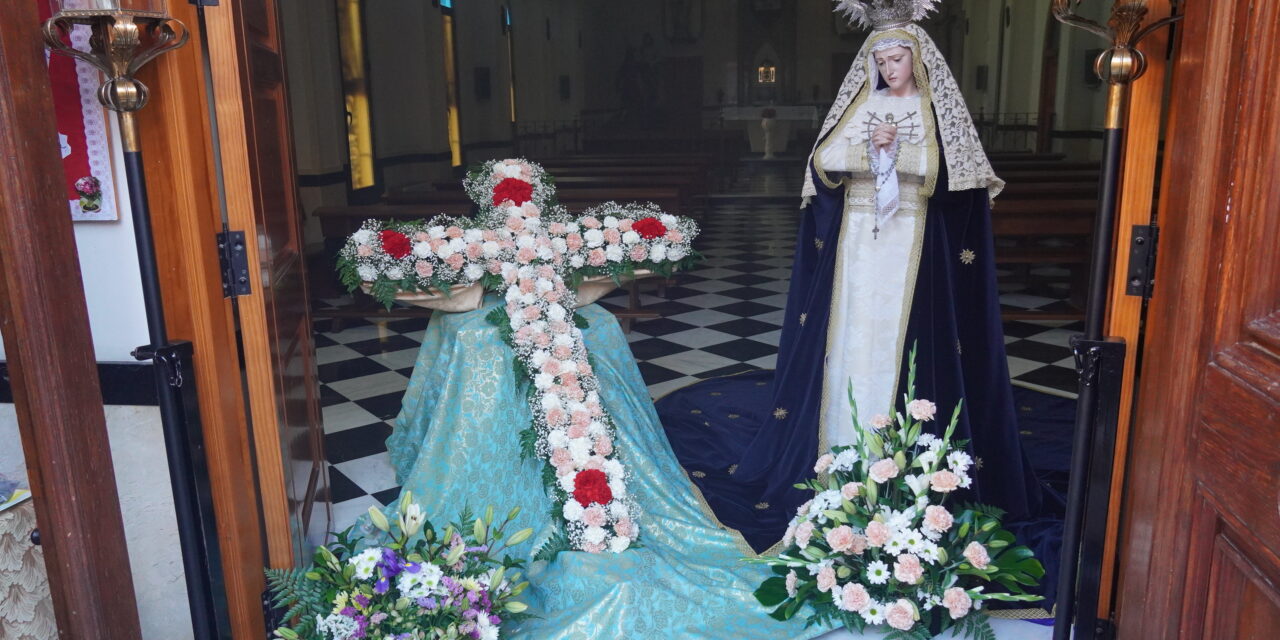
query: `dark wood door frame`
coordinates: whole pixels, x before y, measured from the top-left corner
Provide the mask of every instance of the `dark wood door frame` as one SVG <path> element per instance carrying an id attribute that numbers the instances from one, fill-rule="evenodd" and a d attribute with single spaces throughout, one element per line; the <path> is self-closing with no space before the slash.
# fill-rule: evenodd
<path id="1" fill-rule="evenodd" d="M 5 151 L 0 170 L 0 318 L 22 442 L 39 525 L 57 622 L 63 638 L 140 638 L 140 628 L 87 311 L 71 219 L 67 208 L 52 97 L 35 2 L 10 2 L 0 23 L 0 148 Z"/>

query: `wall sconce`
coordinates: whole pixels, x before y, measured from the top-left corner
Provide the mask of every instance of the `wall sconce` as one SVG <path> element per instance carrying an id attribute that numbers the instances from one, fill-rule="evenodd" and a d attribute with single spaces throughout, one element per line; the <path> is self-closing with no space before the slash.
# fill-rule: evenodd
<path id="1" fill-rule="evenodd" d="M 757 69 L 757 82 L 761 84 L 773 84 L 777 82 L 777 68 L 771 60 L 765 59 Z"/>

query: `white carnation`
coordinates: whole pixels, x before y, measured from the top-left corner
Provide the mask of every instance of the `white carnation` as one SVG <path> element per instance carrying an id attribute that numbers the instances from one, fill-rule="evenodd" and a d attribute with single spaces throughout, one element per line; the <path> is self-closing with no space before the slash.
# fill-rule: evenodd
<path id="1" fill-rule="evenodd" d="M 667 255 L 668 260 L 673 261 L 678 261 L 682 259 L 687 255 L 687 251 L 682 246 L 672 246 Z"/>
<path id="2" fill-rule="evenodd" d="M 552 375 L 539 373 L 534 378 L 534 384 L 537 389 L 544 390 L 549 389 L 553 384 L 553 379 Z"/>
<path id="3" fill-rule="evenodd" d="M 599 421 L 594 420 L 589 423 L 588 430 L 588 434 L 595 436 L 606 433 L 607 429 L 603 423 Z"/>
<path id="4" fill-rule="evenodd" d="M 624 253 L 620 245 L 609 245 L 605 250 L 605 256 L 608 261 L 619 262 L 623 260 Z"/>
<path id="5" fill-rule="evenodd" d="M 624 536 L 615 536 L 610 540 L 609 547 L 611 552 L 620 553 L 626 550 L 630 544 L 630 539 Z"/>
<path id="6" fill-rule="evenodd" d="M 464 270 L 464 274 L 468 280 L 479 280 L 484 275 L 485 271 L 483 267 L 473 263 L 466 266 Z"/>
<path id="7" fill-rule="evenodd" d="M 562 408 L 561 398 L 558 395 L 549 393 L 541 396 L 540 403 L 544 411 L 549 411 L 553 409 Z"/>
<path id="8" fill-rule="evenodd" d="M 637 232 L 633 231 L 626 231 L 622 236 L 622 241 L 627 244 L 634 244 L 640 242 L 641 238 Z"/>
<path id="9" fill-rule="evenodd" d="M 541 278 L 536 281 L 535 288 L 538 293 L 545 293 L 554 289 L 554 284 L 550 279 Z"/>
<path id="10" fill-rule="evenodd" d="M 585 541 L 592 544 L 599 544 L 603 542 L 606 536 L 606 531 L 601 527 L 591 526 L 593 527 L 587 527 L 583 535 Z"/>
<path id="11" fill-rule="evenodd" d="M 359 244 L 370 244 L 374 237 L 374 232 L 369 229 L 360 229 L 352 235 L 352 239 Z"/>
<path id="12" fill-rule="evenodd" d="M 537 302 L 537 298 L 536 294 L 532 293 L 522 293 L 519 299 L 521 303 L 528 306 L 532 306 Z"/>
<path id="13" fill-rule="evenodd" d="M 551 243 L 554 250 L 558 253 L 562 254 L 568 251 L 567 243 L 565 239 L 561 238 L 554 238 Z"/>
<path id="14" fill-rule="evenodd" d="M 464 231 L 464 237 L 465 241 L 471 243 L 480 241 L 483 237 L 483 231 L 479 229 L 468 229 Z"/>
<path id="15" fill-rule="evenodd" d="M 600 229 L 589 229 L 583 234 L 587 246 L 592 248 L 599 247 L 604 241 L 603 234 Z"/>
<path id="16" fill-rule="evenodd" d="M 445 259 L 451 256 L 457 252 L 451 244 L 447 243 L 440 246 L 436 253 L 441 259 Z"/>
<path id="17" fill-rule="evenodd" d="M 572 438 L 569 442 L 568 449 L 575 463 L 580 466 L 585 464 L 591 454 L 591 449 L 592 443 L 589 438 L 583 437 L 581 438 Z"/>
<path id="18" fill-rule="evenodd" d="M 566 316 L 566 310 L 561 304 L 551 304 L 547 310 L 547 314 L 550 319 L 554 321 L 563 321 Z"/>
<path id="19" fill-rule="evenodd" d="M 413 245 L 413 251 L 414 255 L 420 258 L 428 258 L 432 253 L 428 242 L 418 242 Z"/>
<path id="20" fill-rule="evenodd" d="M 563 334 L 557 334 L 552 342 L 557 346 L 573 346 L 573 339 L 571 336 Z"/>
<path id="21" fill-rule="evenodd" d="M 561 489 L 567 493 L 572 494 L 575 488 L 575 474 L 570 473 L 563 476 L 558 479 L 558 483 Z"/>
<path id="22" fill-rule="evenodd" d="M 627 496 L 626 484 L 620 479 L 609 480 L 608 485 L 614 497 L 619 499 L 624 498 Z"/>
<path id="23" fill-rule="evenodd" d="M 603 221 L 604 226 L 607 228 L 614 228 L 618 226 L 619 222 L 618 218 L 614 216 L 606 216 Z"/>
<path id="24" fill-rule="evenodd" d="M 569 439 L 565 430 L 561 429 L 554 429 L 547 435 L 548 443 L 554 448 L 561 448 L 568 447 L 569 443 Z"/>
<path id="25" fill-rule="evenodd" d="M 623 502 L 619 500 L 612 500 L 609 504 L 609 512 L 613 519 L 617 520 L 628 516 L 628 512 L 627 505 Z"/>
<path id="26" fill-rule="evenodd" d="M 377 279 L 378 272 L 373 266 L 367 265 L 360 265 L 357 269 L 359 278 L 362 280 L 371 282 Z"/>
<path id="27" fill-rule="evenodd" d="M 398 266 L 393 266 L 386 269 L 386 274 L 389 279 L 395 280 L 399 280 L 404 279 L 405 275 L 402 267 Z"/>
<path id="28" fill-rule="evenodd" d="M 664 226 L 671 227 L 675 226 L 679 223 L 677 219 L 674 215 L 668 214 L 662 214 L 659 218 L 664 225 Z"/>
<path id="29" fill-rule="evenodd" d="M 583 515 L 584 509 L 576 500 L 570 499 L 565 502 L 563 509 L 563 514 L 565 519 L 571 522 L 576 522 L 580 521 Z"/>
<path id="30" fill-rule="evenodd" d="M 486 241 L 481 246 L 483 255 L 488 258 L 495 258 L 500 254 L 501 248 L 498 242 L 490 241 Z"/>
<path id="31" fill-rule="evenodd" d="M 623 475 L 625 470 L 621 462 L 615 459 L 608 459 L 604 464 L 604 470 L 610 478 L 619 477 Z"/>
<path id="32" fill-rule="evenodd" d="M 467 243 L 463 239 L 459 238 L 453 238 L 448 241 L 448 245 L 455 253 L 459 253 L 465 251 Z"/>
<path id="33" fill-rule="evenodd" d="M 434 239 L 442 239 L 446 237 L 446 229 L 442 226 L 434 226 L 427 229 L 428 236 Z"/>
<path id="34" fill-rule="evenodd" d="M 649 257 L 652 262 L 662 262 L 667 258 L 668 252 L 667 245 L 663 244 L 657 244 L 650 249 Z"/>
<path id="35" fill-rule="evenodd" d="M 516 245 L 518 249 L 533 248 L 536 242 L 534 237 L 531 235 L 521 235 L 516 240 Z"/>
<path id="36" fill-rule="evenodd" d="M 576 254 L 571 256 L 569 260 L 570 266 L 574 268 L 581 268 L 585 263 L 585 258 L 581 255 Z"/>

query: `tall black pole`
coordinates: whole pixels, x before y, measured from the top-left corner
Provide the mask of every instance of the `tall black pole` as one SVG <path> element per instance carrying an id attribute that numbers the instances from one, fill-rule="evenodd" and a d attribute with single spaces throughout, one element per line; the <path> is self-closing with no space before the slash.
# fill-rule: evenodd
<path id="1" fill-rule="evenodd" d="M 135 350 L 134 357 L 152 361 L 163 432 L 194 637 L 198 640 L 218 638 L 218 611 L 225 611 L 225 595 L 221 593 L 219 554 L 201 430 L 193 401 L 194 375 L 190 342 L 170 343 L 167 332 L 143 162 L 133 112 L 118 112 L 124 145 L 124 160 L 150 343 Z"/>

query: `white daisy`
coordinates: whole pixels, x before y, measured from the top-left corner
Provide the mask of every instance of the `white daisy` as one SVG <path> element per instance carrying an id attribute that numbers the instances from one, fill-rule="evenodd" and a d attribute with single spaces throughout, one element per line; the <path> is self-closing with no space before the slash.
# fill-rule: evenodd
<path id="1" fill-rule="evenodd" d="M 863 611 L 859 613 L 867 623 L 871 625 L 877 625 L 882 624 L 885 620 L 885 606 L 878 601 L 872 600 L 867 608 Z"/>
<path id="2" fill-rule="evenodd" d="M 891 575 L 889 568 L 883 561 L 875 561 L 867 565 L 866 574 L 867 580 L 872 584 L 878 585 L 887 583 Z"/>

